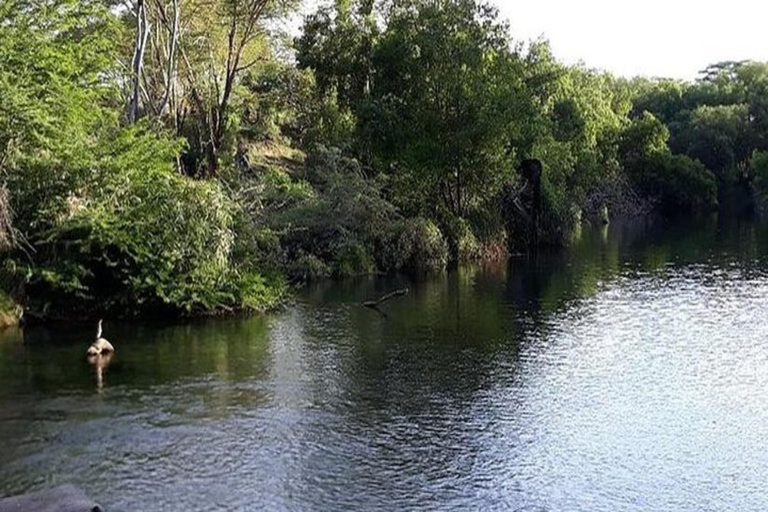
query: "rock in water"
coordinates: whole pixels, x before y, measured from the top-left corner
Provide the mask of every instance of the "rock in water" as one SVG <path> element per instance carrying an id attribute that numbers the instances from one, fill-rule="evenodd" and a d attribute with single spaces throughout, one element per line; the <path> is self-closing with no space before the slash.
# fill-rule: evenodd
<path id="1" fill-rule="evenodd" d="M 23 495 L 6 498 L 0 498 L 0 512 L 103 512 L 102 508 L 87 496 L 79 489 L 71 485 L 65 485 L 51 489 Z"/>

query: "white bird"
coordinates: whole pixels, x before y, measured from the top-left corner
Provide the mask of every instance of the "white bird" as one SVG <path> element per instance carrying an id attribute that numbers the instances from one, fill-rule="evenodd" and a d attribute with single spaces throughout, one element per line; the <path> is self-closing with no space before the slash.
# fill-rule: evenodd
<path id="1" fill-rule="evenodd" d="M 114 353 L 114 348 L 111 343 L 102 337 L 102 320 L 99 320 L 98 325 L 96 337 L 95 341 L 89 346 L 87 353 L 89 356 L 100 355 L 104 355 Z"/>

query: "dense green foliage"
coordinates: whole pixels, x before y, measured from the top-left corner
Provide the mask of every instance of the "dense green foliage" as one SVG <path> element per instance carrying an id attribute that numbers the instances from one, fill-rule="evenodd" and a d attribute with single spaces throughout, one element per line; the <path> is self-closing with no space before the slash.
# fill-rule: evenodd
<path id="1" fill-rule="evenodd" d="M 636 91 L 634 113 L 650 112 L 669 128 L 669 147 L 672 152 L 697 160 L 716 177 L 718 196 L 721 206 L 735 205 L 742 211 L 760 207 L 754 199 L 765 194 L 765 182 L 759 178 L 759 168 L 752 165 L 754 152 L 768 151 L 768 63 L 748 62 L 725 62 L 712 65 L 702 72 L 702 76 L 695 84 L 666 80 L 654 81 L 638 80 L 633 83 Z"/>
<path id="2" fill-rule="evenodd" d="M 0 238 L 2 286 L 35 317 L 155 313 L 195 314 L 264 309 L 281 300 L 285 282 L 391 271 L 441 269 L 451 262 L 505 256 L 507 250 L 525 251 L 533 244 L 565 244 L 584 219 L 606 220 L 611 215 L 699 215 L 731 204 L 758 211 L 768 194 L 768 63 L 732 62 L 713 65 L 695 82 L 622 78 L 557 62 L 544 40 L 520 45 L 491 7 L 477 0 L 397 0 L 379 3 L 368 0 L 338 0 L 308 16 L 292 49 L 270 31 L 272 20 L 291 12 L 296 3 L 273 0 L 136 0 L 117 10 L 104 0 L 12 0 L 0 4 Z M 534 158 L 544 163 L 540 181 L 521 174 L 521 161 Z"/>
<path id="3" fill-rule="evenodd" d="M 103 79 L 117 66 L 115 40 L 119 28 L 112 14 L 101 3 L 69 0 L 54 3 L 14 2 L 3 4 L 3 29 L 0 33 L 0 95 L 3 99 L 0 114 L 0 170 L 10 194 L 14 229 L 23 241 L 3 268 L 4 278 L 34 316 L 88 316 L 98 313 L 132 314 L 140 312 L 208 313 L 222 310 L 261 309 L 274 303 L 283 289 L 278 280 L 271 285 L 251 265 L 233 258 L 236 234 L 234 220 L 238 207 L 216 181 L 194 181 L 178 174 L 174 165 L 183 144 L 147 122 L 126 126 L 119 121 L 118 91 Z"/>

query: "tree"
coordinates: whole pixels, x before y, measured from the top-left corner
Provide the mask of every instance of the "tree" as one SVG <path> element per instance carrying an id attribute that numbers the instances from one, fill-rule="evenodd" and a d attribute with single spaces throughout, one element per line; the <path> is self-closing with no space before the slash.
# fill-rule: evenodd
<path id="1" fill-rule="evenodd" d="M 744 166 L 749 159 L 751 154 L 749 128 L 749 106 L 744 104 L 717 106 L 701 106 L 692 113 L 685 133 L 678 136 L 678 142 L 682 147 L 685 154 L 700 161 L 723 181 L 730 181 L 734 179 L 738 169 Z"/>
<path id="2" fill-rule="evenodd" d="M 87 135 L 93 126 L 102 123 L 108 114 L 102 107 L 114 97 L 114 89 L 101 80 L 113 65 L 114 48 L 112 42 L 116 29 L 108 12 L 98 0 L 59 0 L 49 3 L 26 0 L 10 0 L 0 4 L 0 119 L 0 172 L 3 178 L 31 161 L 56 154 L 55 158 L 74 157 L 80 147 L 88 142 Z"/>
<path id="3" fill-rule="evenodd" d="M 134 55 L 141 54 L 149 39 L 149 52 L 146 56 L 147 65 L 142 64 L 134 76 L 141 85 L 138 89 L 142 91 L 146 108 L 144 113 L 163 118 L 170 116 L 170 120 L 174 128 L 178 128 L 179 92 L 179 85 L 177 64 L 182 24 L 180 0 L 139 0 L 144 5 L 140 6 L 138 0 L 136 9 L 140 10 L 141 16 L 137 15 L 136 43 Z M 149 29 L 149 19 L 154 23 L 154 29 Z"/>
<path id="4" fill-rule="evenodd" d="M 130 64 L 127 119 L 130 124 L 145 115 L 155 116 L 188 140 L 186 171 L 190 174 L 218 176 L 222 149 L 230 145 L 231 119 L 233 96 L 242 74 L 271 56 L 266 30 L 269 22 L 289 12 L 297 4 L 296 0 L 135 0 L 130 9 L 134 24 Z M 204 160 L 204 165 L 198 166 L 198 159 Z"/>
<path id="5" fill-rule="evenodd" d="M 185 73 L 193 106 L 193 111 L 203 136 L 207 175 L 214 176 L 218 174 L 220 153 L 226 142 L 227 131 L 230 127 L 230 106 L 235 86 L 242 73 L 265 58 L 264 25 L 268 20 L 285 14 L 294 4 L 294 0 L 196 0 L 196 16 L 190 24 L 189 32 L 182 47 L 182 57 L 184 61 Z"/>
<path id="6" fill-rule="evenodd" d="M 667 144 L 670 135 L 667 127 L 652 114 L 646 111 L 639 117 L 633 120 L 622 132 L 619 143 L 619 153 L 623 167 L 632 167 L 635 162 L 652 155 L 669 151 Z"/>
<path id="7" fill-rule="evenodd" d="M 362 2 L 353 7 L 348 1 L 338 0 L 333 8 L 323 7 L 306 18 L 301 36 L 296 39 L 297 63 L 299 68 L 313 70 L 320 95 L 335 94 L 339 104 L 343 109 L 356 110 L 364 99 L 369 95 L 371 87 L 371 54 L 379 36 L 379 30 L 373 15 L 373 3 L 369 1 Z"/>
<path id="8" fill-rule="evenodd" d="M 675 120 L 681 110 L 685 108 L 684 96 L 688 88 L 687 84 L 681 81 L 668 79 L 650 80 L 643 79 L 634 81 L 633 85 L 636 91 L 631 112 L 632 117 L 637 117 L 646 112 L 653 114 L 656 118 L 667 124 Z"/>
<path id="9" fill-rule="evenodd" d="M 376 22 L 372 0 L 363 0 L 353 3 L 347 0 L 337 0 L 333 7 L 322 7 L 306 18 L 301 36 L 295 40 L 297 64 L 300 69 L 309 70 L 314 74 L 317 86 L 319 113 L 317 135 L 322 136 L 316 142 L 348 147 L 368 170 L 373 166 L 372 134 L 363 120 L 371 92 L 373 75 L 371 58 L 380 36 L 380 30 Z M 349 137 L 353 140 L 339 141 L 338 133 L 348 131 L 349 119 L 355 117 L 353 133 Z"/>
<path id="10" fill-rule="evenodd" d="M 129 123 L 133 123 L 137 121 L 139 117 L 139 106 L 141 86 L 144 64 L 144 56 L 147 42 L 151 28 L 148 20 L 145 0 L 136 0 L 133 10 L 136 20 L 136 28 L 134 52 L 131 61 L 131 76 L 130 99 L 129 99 L 127 116 Z"/>
<path id="11" fill-rule="evenodd" d="M 562 156 L 550 164 L 550 173 L 555 183 L 574 199 L 576 205 L 581 206 L 588 191 L 600 186 L 601 182 L 613 180 L 618 169 L 616 146 L 617 136 L 624 124 L 631 106 L 626 96 L 616 87 L 614 78 L 607 74 L 594 72 L 579 66 L 563 68 L 559 76 L 550 84 L 551 94 L 542 105 L 542 122 L 547 128 L 537 143 L 537 147 L 551 146 L 554 153 L 558 153 Z"/>
<path id="12" fill-rule="evenodd" d="M 451 0 L 437 3 L 425 1 L 395 2 L 389 14 L 386 28 L 373 52 L 373 82 L 368 117 L 377 153 L 382 163 L 393 175 L 402 202 L 410 209 L 434 215 L 442 209 L 452 215 L 460 216 L 498 192 L 503 184 L 512 179 L 515 160 L 523 153 L 527 120 L 533 117 L 534 108 L 524 82 L 523 62 L 512 50 L 507 27 L 497 21 L 497 12 L 489 6 L 470 0 Z"/>

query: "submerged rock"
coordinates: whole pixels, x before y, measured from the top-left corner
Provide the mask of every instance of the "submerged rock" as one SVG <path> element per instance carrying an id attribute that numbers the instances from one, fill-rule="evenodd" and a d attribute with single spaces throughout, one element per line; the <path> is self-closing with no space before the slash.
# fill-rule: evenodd
<path id="1" fill-rule="evenodd" d="M 59 487 L 28 494 L 6 498 L 0 498 L 0 512 L 103 512 L 103 509 L 79 489 L 71 485 L 65 485 Z"/>

